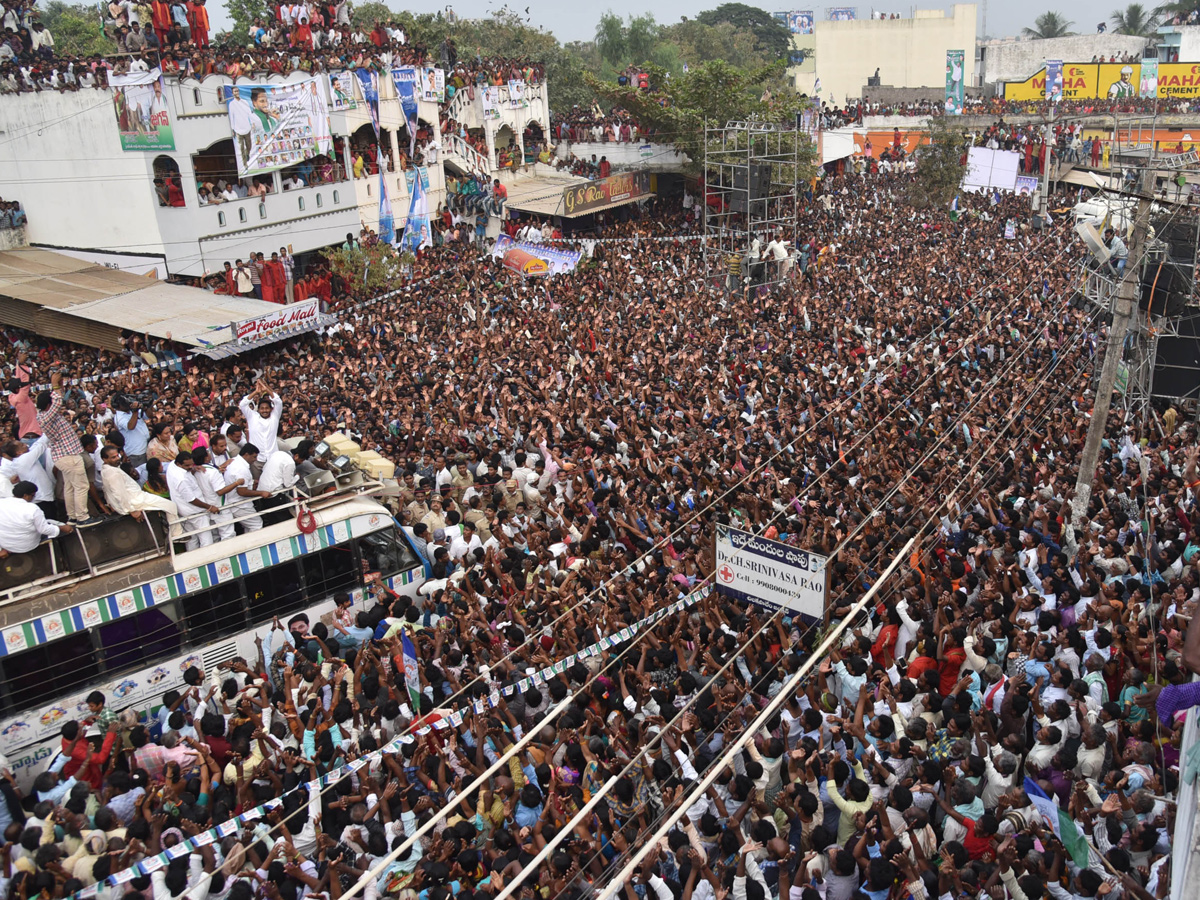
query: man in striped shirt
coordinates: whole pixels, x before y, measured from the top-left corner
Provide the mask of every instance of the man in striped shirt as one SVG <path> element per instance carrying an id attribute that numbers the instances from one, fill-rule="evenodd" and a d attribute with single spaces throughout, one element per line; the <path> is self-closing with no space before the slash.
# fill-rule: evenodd
<path id="1" fill-rule="evenodd" d="M 68 518 L 75 523 L 90 523 L 88 511 L 88 479 L 83 458 L 83 448 L 76 430 L 63 413 L 61 373 L 55 371 L 51 376 L 51 390 L 39 392 L 37 400 L 37 419 L 48 440 L 55 468 L 62 474 L 64 498 Z"/>

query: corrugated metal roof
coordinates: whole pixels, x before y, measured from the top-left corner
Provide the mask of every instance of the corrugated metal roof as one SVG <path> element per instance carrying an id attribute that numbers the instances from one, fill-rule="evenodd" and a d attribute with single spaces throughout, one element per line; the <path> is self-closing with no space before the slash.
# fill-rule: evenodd
<path id="1" fill-rule="evenodd" d="M 207 348 L 231 340 L 230 323 L 278 312 L 279 306 L 264 301 L 214 294 L 205 290 L 162 282 L 119 270 L 85 262 L 45 249 L 24 248 L 0 253 L 0 321 L 54 337 L 113 350 L 121 329 L 171 340 L 199 348 Z M 64 319 L 77 319 L 79 328 Z"/>

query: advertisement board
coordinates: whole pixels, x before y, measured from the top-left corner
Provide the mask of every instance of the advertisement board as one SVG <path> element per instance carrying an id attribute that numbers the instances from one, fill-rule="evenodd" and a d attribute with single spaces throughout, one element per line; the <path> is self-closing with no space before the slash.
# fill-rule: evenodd
<path id="1" fill-rule="evenodd" d="M 1162 63 L 1156 60 L 1134 63 L 1062 63 L 1062 99 L 1067 100 L 1098 99 L 1132 99 L 1140 96 L 1164 98 L 1175 97 L 1200 98 L 1200 63 Z M 1024 80 L 1004 83 L 1004 99 L 1008 101 L 1041 101 L 1047 98 L 1047 69 L 1043 68 Z M 1149 68 L 1143 77 L 1143 67 Z"/>
<path id="2" fill-rule="evenodd" d="M 563 196 L 563 206 L 567 215 L 578 215 L 593 211 L 613 203 L 649 195 L 651 193 L 650 174 L 646 172 L 630 172 L 590 181 L 585 184 L 565 188 Z"/>
<path id="3" fill-rule="evenodd" d="M 237 344 L 248 344 L 285 332 L 302 330 L 313 323 L 320 315 L 319 300 L 314 298 L 281 307 L 278 311 L 233 323 L 233 333 Z"/>
<path id="4" fill-rule="evenodd" d="M 800 10 L 786 13 L 786 23 L 788 28 L 791 33 L 808 35 L 814 33 L 814 14 L 812 10 Z"/>
<path id="5" fill-rule="evenodd" d="M 757 536 L 752 533 L 718 524 L 715 539 L 715 585 L 720 593 L 775 609 L 783 608 L 815 619 L 824 615 L 826 587 L 826 557 Z"/>

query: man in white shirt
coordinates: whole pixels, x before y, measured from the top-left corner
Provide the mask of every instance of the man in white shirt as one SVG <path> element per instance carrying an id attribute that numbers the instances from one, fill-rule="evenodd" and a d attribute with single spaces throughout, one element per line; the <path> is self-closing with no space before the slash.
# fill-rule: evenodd
<path id="1" fill-rule="evenodd" d="M 260 456 L 256 445 L 246 443 L 240 450 L 239 454 L 231 460 L 223 473 L 227 484 L 240 481 L 234 492 L 240 500 L 226 507 L 235 520 L 241 518 L 241 524 L 245 532 L 257 531 L 263 527 L 263 518 L 254 514 L 253 498 L 266 499 L 270 497 L 269 493 L 256 489 L 252 468 Z"/>
<path id="2" fill-rule="evenodd" d="M 101 450 L 101 482 L 106 501 L 115 512 L 122 515 L 128 515 L 140 520 L 143 512 L 148 509 L 159 510 L 167 514 L 168 521 L 174 521 L 178 518 L 175 504 L 169 500 L 142 490 L 137 481 L 120 469 L 121 452 L 115 445 L 105 445 Z"/>
<path id="3" fill-rule="evenodd" d="M 33 502 L 38 488 L 31 482 L 23 481 L 13 486 L 13 497 L 0 499 L 0 558 L 5 558 L 14 553 L 25 553 L 34 550 L 44 538 L 55 538 L 62 534 L 70 534 L 74 530 L 71 524 L 60 524 L 46 519 L 41 509 Z"/>
<path id="4" fill-rule="evenodd" d="M 3 457 L 0 461 L 0 478 L 13 485 L 13 477 L 18 481 L 27 481 L 33 483 L 37 490 L 34 502 L 42 505 L 43 512 L 52 512 L 55 499 L 54 482 L 43 462 L 48 438 L 43 434 L 29 447 L 23 441 L 11 440 L 2 447 Z"/>
<path id="5" fill-rule="evenodd" d="M 462 525 L 461 533 L 455 533 L 450 542 L 448 549 L 448 553 L 451 559 L 457 562 L 472 553 L 477 548 L 481 549 L 483 545 L 476 532 L 475 523 L 464 521 Z"/>
<path id="6" fill-rule="evenodd" d="M 191 472 L 195 464 L 189 452 L 180 452 L 175 461 L 167 465 L 165 473 L 171 499 L 174 503 L 178 514 L 183 521 L 182 526 L 187 537 L 186 548 L 189 551 L 213 544 L 212 521 L 211 516 L 220 510 L 204 499 L 198 483 Z"/>
<path id="7" fill-rule="evenodd" d="M 216 540 L 224 540 L 234 537 L 235 533 L 231 512 L 225 507 L 225 497 L 244 482 L 236 479 L 228 485 L 222 473 L 211 461 L 211 456 L 207 447 L 196 447 L 191 451 L 194 463 L 193 474 L 199 486 L 201 495 L 206 501 L 218 509 L 217 513 L 213 514 L 213 522 L 216 527 Z"/>
<path id="8" fill-rule="evenodd" d="M 256 408 L 251 401 L 252 394 L 244 397 L 239 405 L 246 422 L 246 435 L 248 442 L 258 448 L 260 455 L 260 462 L 265 463 L 277 449 L 277 440 L 283 407 L 280 397 L 260 379 L 257 385 L 257 391 L 267 396 L 261 396 Z"/>
<path id="9" fill-rule="evenodd" d="M 273 508 L 287 503 L 291 498 L 289 494 L 283 493 L 294 486 L 297 482 L 296 465 L 302 461 L 294 451 L 278 449 L 267 458 L 258 481 L 258 490 L 273 496 L 263 504 L 264 520 L 267 525 L 283 521 L 291 517 L 288 511 L 277 511 Z"/>

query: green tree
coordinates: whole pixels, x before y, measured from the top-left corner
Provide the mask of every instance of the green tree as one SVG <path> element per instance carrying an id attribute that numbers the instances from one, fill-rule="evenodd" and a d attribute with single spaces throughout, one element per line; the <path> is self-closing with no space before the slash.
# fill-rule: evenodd
<path id="1" fill-rule="evenodd" d="M 93 56 L 110 54 L 116 51 L 116 42 L 105 34 L 97 7 L 83 4 L 73 5 L 57 0 L 52 0 L 39 8 L 39 19 L 54 38 L 56 52 L 65 55 Z"/>
<path id="2" fill-rule="evenodd" d="M 346 280 L 352 295 L 362 298 L 374 296 L 393 288 L 402 278 L 404 265 L 412 259 L 399 255 L 393 247 L 380 242 L 370 247 L 356 246 L 351 249 L 340 248 L 325 252 L 332 270 Z"/>
<path id="3" fill-rule="evenodd" d="M 660 29 L 652 13 L 648 13 L 637 17 L 630 16 L 625 33 L 625 38 L 629 61 L 637 65 L 654 60 L 655 53 L 660 49 Z"/>
<path id="4" fill-rule="evenodd" d="M 267 20 L 271 15 L 265 0 L 226 0 L 226 10 L 231 23 L 230 31 L 224 32 L 218 36 L 218 43 L 227 43 L 244 48 L 250 41 L 249 30 L 255 20 Z"/>
<path id="5" fill-rule="evenodd" d="M 1074 33 L 1070 29 L 1074 22 L 1065 19 L 1063 15 L 1056 11 L 1049 11 L 1037 17 L 1033 28 L 1026 27 L 1022 29 L 1022 33 L 1027 37 L 1038 39 L 1044 39 L 1068 36 Z"/>
<path id="6" fill-rule="evenodd" d="M 739 69 L 722 60 L 713 60 L 689 67 L 689 72 L 667 77 L 667 72 L 659 66 L 646 66 L 652 89 L 647 91 L 602 81 L 585 72 L 587 83 L 607 104 L 628 109 L 638 121 L 659 134 L 656 140 L 673 144 L 689 157 L 691 171 L 699 171 L 703 163 L 706 125 L 719 125 L 731 120 L 755 119 L 782 125 L 794 125 L 796 114 L 805 104 L 793 91 L 782 89 L 784 65 L 780 63 L 752 70 Z M 813 150 L 806 138 L 796 137 L 803 142 L 800 153 L 807 177 L 811 172 Z"/>
<path id="7" fill-rule="evenodd" d="M 377 0 L 371 0 L 361 4 L 354 4 L 351 15 L 352 22 L 356 27 L 369 29 L 373 27 L 377 21 L 388 22 L 397 18 L 396 14 L 384 3 Z"/>
<path id="8" fill-rule="evenodd" d="M 736 2 L 727 2 L 711 10 L 703 11 L 696 19 L 703 24 L 714 25 L 727 22 L 740 29 L 746 29 L 753 33 L 756 42 L 761 50 L 769 54 L 772 59 L 777 59 L 785 56 L 790 46 L 791 37 L 786 27 L 769 13 L 759 7 Z"/>
<path id="9" fill-rule="evenodd" d="M 1146 8 L 1141 3 L 1129 3 L 1124 10 L 1114 10 L 1111 16 L 1111 22 L 1116 33 L 1143 37 L 1147 37 L 1155 33 L 1158 26 L 1158 20 L 1157 15 Z"/>
<path id="10" fill-rule="evenodd" d="M 723 60 L 738 68 L 745 69 L 754 69 L 769 65 L 775 60 L 759 48 L 752 32 L 738 27 L 729 22 L 707 25 L 695 20 L 686 20 L 663 28 L 663 39 L 677 46 L 680 59 L 687 62 L 689 66 L 716 60 Z"/>
<path id="11" fill-rule="evenodd" d="M 930 142 L 919 147 L 917 152 L 916 179 L 909 193 L 909 201 L 918 208 L 937 207 L 947 208 L 960 190 L 961 183 L 966 171 L 964 156 L 966 140 L 961 130 L 955 128 L 948 117 L 935 117 L 930 120 L 929 129 Z"/>
<path id="12" fill-rule="evenodd" d="M 615 67 L 621 66 L 627 58 L 627 47 L 623 20 L 610 9 L 601 15 L 597 23 L 595 35 L 595 45 L 603 59 Z"/>

